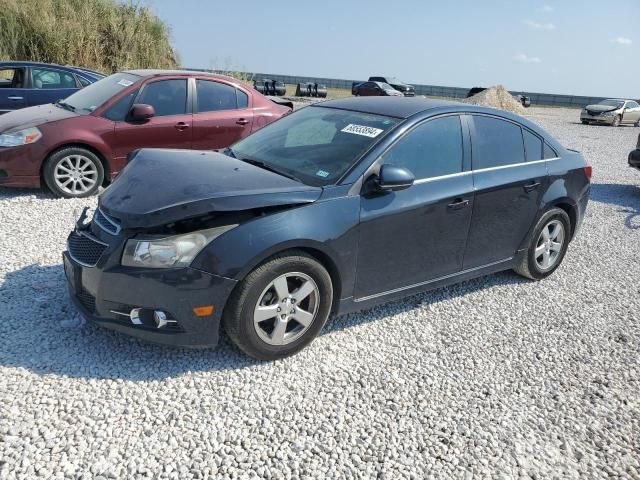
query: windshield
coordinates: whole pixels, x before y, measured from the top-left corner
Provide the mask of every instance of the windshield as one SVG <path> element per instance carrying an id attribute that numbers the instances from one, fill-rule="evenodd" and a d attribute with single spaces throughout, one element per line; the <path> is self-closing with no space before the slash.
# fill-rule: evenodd
<path id="1" fill-rule="evenodd" d="M 624 102 L 617 100 L 604 100 L 600 102 L 599 101 L 598 105 L 602 105 L 620 108 L 622 107 Z"/>
<path id="2" fill-rule="evenodd" d="M 92 112 L 101 105 L 111 98 L 117 93 L 138 81 L 140 77 L 136 75 L 125 73 L 118 73 L 102 79 L 82 89 L 65 99 L 62 104 L 77 113 L 88 114 Z"/>
<path id="3" fill-rule="evenodd" d="M 284 173 L 310 185 L 323 186 L 335 183 L 359 158 L 363 154 L 397 124 L 400 120 L 383 116 L 315 106 L 311 106 L 302 109 L 263 128 L 232 146 L 227 152 L 239 159 L 262 163 L 265 168 Z"/>

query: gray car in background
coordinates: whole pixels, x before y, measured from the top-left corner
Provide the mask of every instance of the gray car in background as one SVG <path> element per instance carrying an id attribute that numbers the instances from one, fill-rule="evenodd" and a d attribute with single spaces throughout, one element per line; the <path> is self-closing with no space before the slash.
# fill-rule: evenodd
<path id="1" fill-rule="evenodd" d="M 635 100 L 613 99 L 606 99 L 596 104 L 586 106 L 581 112 L 580 119 L 583 124 L 596 123 L 604 123 L 616 127 L 623 124 L 632 124 L 636 126 L 640 126 L 640 106 Z"/>

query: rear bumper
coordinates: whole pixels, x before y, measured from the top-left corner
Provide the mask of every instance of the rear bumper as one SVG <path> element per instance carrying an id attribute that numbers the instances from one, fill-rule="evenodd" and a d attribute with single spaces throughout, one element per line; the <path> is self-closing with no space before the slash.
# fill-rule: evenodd
<path id="1" fill-rule="evenodd" d="M 188 268 L 165 270 L 142 270 L 123 267 L 104 269 L 82 266 L 65 251 L 63 257 L 70 298 L 84 318 L 101 326 L 152 342 L 177 346 L 202 347 L 212 347 L 218 343 L 220 322 L 225 303 L 236 284 L 236 281 Z M 177 322 L 158 329 L 153 320 L 153 313 L 156 309 L 165 312 L 168 318 Z M 193 308 L 213 304 L 214 309 L 211 315 L 201 317 L 195 316 Z M 140 317 L 144 324 L 134 324 L 128 314 L 134 309 L 141 309 Z"/>
<path id="2" fill-rule="evenodd" d="M 585 189 L 582 194 L 576 205 L 577 209 L 576 222 L 572 237 L 573 239 L 578 234 L 581 229 L 584 219 L 586 212 L 586 210 L 590 196 L 591 185 L 589 184 Z"/>

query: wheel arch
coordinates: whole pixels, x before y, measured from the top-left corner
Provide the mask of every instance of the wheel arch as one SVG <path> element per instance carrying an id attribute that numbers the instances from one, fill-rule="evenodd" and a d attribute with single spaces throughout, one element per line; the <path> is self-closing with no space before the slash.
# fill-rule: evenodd
<path id="1" fill-rule="evenodd" d="M 253 259 L 235 278 L 238 282 L 238 285 L 256 268 L 265 263 L 275 256 L 285 254 L 288 252 L 302 251 L 316 260 L 326 269 L 331 278 L 333 290 L 333 301 L 331 309 L 332 314 L 336 312 L 339 305 L 343 289 L 342 277 L 337 263 L 330 253 L 322 245 L 312 241 L 302 241 L 304 242 L 289 243 L 281 244 Z"/>
<path id="2" fill-rule="evenodd" d="M 83 142 L 69 142 L 57 146 L 50 150 L 41 164 L 39 174 L 42 184 L 46 185 L 44 178 L 44 170 L 46 162 L 52 155 L 66 148 L 82 148 L 87 150 L 94 154 L 98 158 L 102 165 L 104 172 L 104 177 L 102 186 L 105 186 L 109 184 L 111 174 L 109 162 L 107 161 L 106 157 L 102 151 L 93 145 Z"/>

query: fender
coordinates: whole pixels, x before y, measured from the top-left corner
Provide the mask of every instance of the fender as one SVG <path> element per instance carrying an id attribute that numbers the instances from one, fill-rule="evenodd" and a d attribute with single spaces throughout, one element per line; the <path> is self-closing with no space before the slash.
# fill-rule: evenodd
<path id="1" fill-rule="evenodd" d="M 353 290 L 357 252 L 358 229 L 352 227 L 358 224 L 360 202 L 357 196 L 336 198 L 301 206 L 255 218 L 227 232 L 210 243 L 194 260 L 192 267 L 216 275 L 240 281 L 257 266 L 270 256 L 283 251 L 296 248 L 311 249 L 322 253 L 335 267 L 341 287 L 342 296 L 350 296 Z"/>

